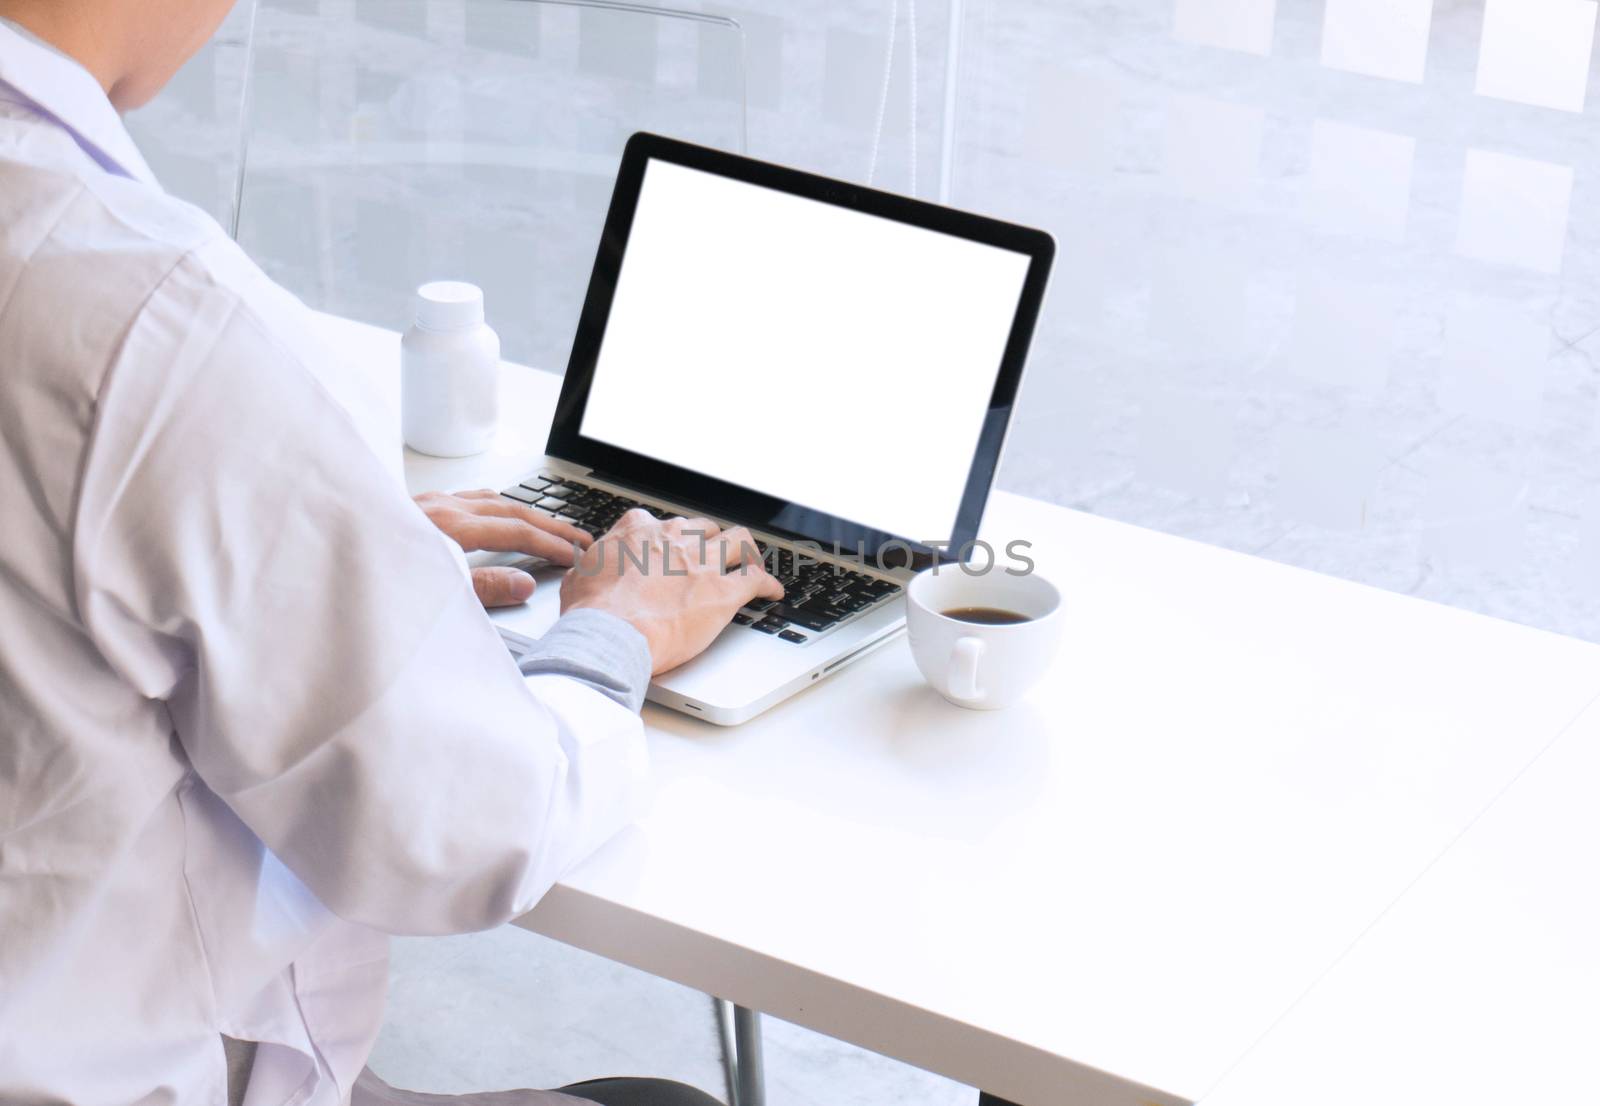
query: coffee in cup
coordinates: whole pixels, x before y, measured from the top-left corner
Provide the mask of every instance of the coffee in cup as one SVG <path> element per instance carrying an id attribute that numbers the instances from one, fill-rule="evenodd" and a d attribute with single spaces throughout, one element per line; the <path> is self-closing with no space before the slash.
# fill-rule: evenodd
<path id="1" fill-rule="evenodd" d="M 966 622 L 985 625 L 1008 625 L 1031 621 L 1027 615 L 994 607 L 958 607 L 943 611 L 944 616 Z"/>
<path id="2" fill-rule="evenodd" d="M 972 709 L 997 709 L 1016 702 L 1038 681 L 1053 660 L 1060 633 L 1060 594 L 1054 586 L 1037 574 L 1015 575 L 999 570 L 973 576 L 957 566 L 945 565 L 923 571 L 907 587 L 908 634 L 915 661 L 927 681 L 952 704 Z"/>

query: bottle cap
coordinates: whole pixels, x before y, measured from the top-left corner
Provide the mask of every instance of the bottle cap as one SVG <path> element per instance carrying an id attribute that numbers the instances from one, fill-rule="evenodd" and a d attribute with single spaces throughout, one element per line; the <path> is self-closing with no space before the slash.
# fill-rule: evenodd
<path id="1" fill-rule="evenodd" d="M 415 321 L 418 326 L 427 330 L 448 331 L 476 327 L 484 322 L 484 299 L 482 290 L 474 284 L 454 281 L 424 283 L 417 291 L 415 299 Z"/>

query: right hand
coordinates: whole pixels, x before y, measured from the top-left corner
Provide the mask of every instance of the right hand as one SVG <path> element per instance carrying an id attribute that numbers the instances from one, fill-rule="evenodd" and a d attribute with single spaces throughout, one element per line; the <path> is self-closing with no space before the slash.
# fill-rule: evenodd
<path id="1" fill-rule="evenodd" d="M 743 526 L 724 531 L 705 518 L 657 520 L 644 510 L 632 509 L 580 556 L 561 582 L 561 610 L 598 609 L 617 615 L 637 628 L 650 646 L 653 675 L 687 662 L 706 649 L 742 606 L 754 598 L 782 599 L 783 587 L 764 569 L 753 537 Z"/>

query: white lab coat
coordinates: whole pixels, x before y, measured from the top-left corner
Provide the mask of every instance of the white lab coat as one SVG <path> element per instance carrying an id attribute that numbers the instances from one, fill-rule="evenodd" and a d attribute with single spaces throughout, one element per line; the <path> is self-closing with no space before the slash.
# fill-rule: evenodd
<path id="1" fill-rule="evenodd" d="M 462 567 L 332 396 L 349 391 L 313 344 L 303 307 L 269 283 L 206 215 L 161 193 L 99 86 L 70 60 L 0 24 L 0 1101 L 220 1104 L 226 1097 L 221 1033 L 260 1042 L 248 1104 L 332 1104 L 348 1098 L 382 1020 L 388 933 L 438 934 L 492 927 L 530 908 L 554 880 L 632 818 L 645 782 L 644 742 L 639 718 L 589 687 L 554 676 L 522 678 L 475 602 Z"/>

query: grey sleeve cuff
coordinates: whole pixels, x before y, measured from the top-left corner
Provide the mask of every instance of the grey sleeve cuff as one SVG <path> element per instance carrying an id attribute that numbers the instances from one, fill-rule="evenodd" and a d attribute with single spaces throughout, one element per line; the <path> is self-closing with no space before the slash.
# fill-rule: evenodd
<path id="1" fill-rule="evenodd" d="M 633 712 L 641 710 L 650 680 L 652 664 L 648 646 L 641 633 L 623 619 L 604 611 L 580 609 L 564 614 L 518 663 L 524 676 L 551 674 L 565 676 L 587 685 Z"/>

